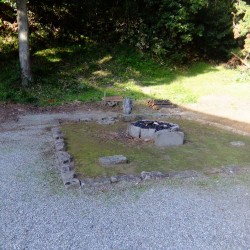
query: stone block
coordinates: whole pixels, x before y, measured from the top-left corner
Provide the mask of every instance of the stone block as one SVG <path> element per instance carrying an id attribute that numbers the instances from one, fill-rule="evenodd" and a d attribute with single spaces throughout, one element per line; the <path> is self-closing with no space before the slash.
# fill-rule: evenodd
<path id="1" fill-rule="evenodd" d="M 55 140 L 55 146 L 57 151 L 65 151 L 65 144 L 63 139 L 57 139 L 59 140 Z"/>
<path id="2" fill-rule="evenodd" d="M 119 180 L 117 176 L 111 176 L 110 178 L 110 182 L 113 183 L 117 183 Z"/>
<path id="3" fill-rule="evenodd" d="M 142 171 L 141 174 L 141 178 L 143 181 L 152 179 L 151 172 Z"/>
<path id="4" fill-rule="evenodd" d="M 154 171 L 150 172 L 142 171 L 141 174 L 141 179 L 144 181 L 152 179 L 159 180 L 157 179 L 162 179 L 170 176 L 168 175 L 170 174 L 166 174 L 158 171 Z"/>
<path id="5" fill-rule="evenodd" d="M 91 186 L 92 186 L 92 185 L 94 182 L 94 178 L 90 178 L 84 177 L 86 178 L 81 179 L 81 185 L 86 187 Z"/>
<path id="6" fill-rule="evenodd" d="M 81 180 L 81 182 L 82 186 L 89 187 L 101 186 L 111 184 L 111 179 L 108 177 L 100 177 L 96 178 L 85 178 Z"/>
<path id="7" fill-rule="evenodd" d="M 62 164 L 60 166 L 60 170 L 65 172 L 68 171 L 74 170 L 74 163 L 72 160 L 71 162 Z"/>
<path id="8" fill-rule="evenodd" d="M 62 131 L 58 128 L 52 128 L 52 135 L 54 139 L 58 140 L 59 139 L 63 139 L 64 137 Z"/>
<path id="9" fill-rule="evenodd" d="M 169 176 L 170 178 L 177 179 L 187 178 L 202 177 L 202 174 L 196 171 L 192 170 L 183 170 L 185 171 L 174 172 L 170 173 Z"/>
<path id="10" fill-rule="evenodd" d="M 161 130 L 156 132 L 154 138 L 156 147 L 157 146 L 178 146 L 183 144 L 184 142 L 184 133 L 182 132 L 170 132 L 165 130 Z"/>
<path id="11" fill-rule="evenodd" d="M 70 180 L 73 179 L 75 175 L 74 176 L 74 171 L 67 171 L 65 172 L 61 171 L 61 176 L 64 183 L 65 183 Z"/>
<path id="12" fill-rule="evenodd" d="M 68 163 L 60 165 L 60 170 L 61 172 L 65 172 L 65 173 L 71 170 L 70 168 L 70 164 Z"/>
<path id="13" fill-rule="evenodd" d="M 81 184 L 79 180 L 76 178 L 74 178 L 68 181 L 69 182 L 64 183 L 66 189 L 77 189 L 81 188 Z"/>
<path id="14" fill-rule="evenodd" d="M 119 164 L 124 164 L 128 162 L 127 158 L 125 156 L 121 155 L 116 155 L 112 156 L 107 156 L 99 158 L 99 163 L 102 165 L 107 167 Z"/>
<path id="15" fill-rule="evenodd" d="M 157 180 L 157 179 L 161 179 L 169 177 L 169 174 L 160 172 L 158 171 L 152 171 L 151 173 L 153 177 L 153 178 Z"/>
<path id="16" fill-rule="evenodd" d="M 65 164 L 72 162 L 72 158 L 67 152 L 63 151 L 58 151 L 57 154 L 58 160 L 60 164 L 60 165 Z"/>
<path id="17" fill-rule="evenodd" d="M 133 125 L 134 124 L 130 124 L 128 127 L 128 134 L 133 137 L 138 138 L 140 138 L 141 134 L 141 128 Z"/>
<path id="18" fill-rule="evenodd" d="M 117 175 L 118 182 L 140 182 L 141 180 L 138 176 L 132 175 L 119 175 L 118 177 Z"/>
<path id="19" fill-rule="evenodd" d="M 141 128 L 141 133 L 140 138 L 145 139 L 154 139 L 155 129 L 153 129 Z"/>
<path id="20" fill-rule="evenodd" d="M 109 177 L 101 177 L 93 179 L 93 181 L 91 185 L 94 186 L 98 186 L 110 184 L 111 182 Z"/>

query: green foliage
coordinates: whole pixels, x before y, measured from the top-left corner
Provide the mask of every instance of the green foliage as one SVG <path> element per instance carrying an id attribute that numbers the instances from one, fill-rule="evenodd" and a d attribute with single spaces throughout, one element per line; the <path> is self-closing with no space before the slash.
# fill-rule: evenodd
<path id="1" fill-rule="evenodd" d="M 18 48 L 17 41 L 17 26 L 15 23 L 16 18 L 14 10 L 10 5 L 11 1 L 1 1 L 0 4 L 0 60 L 6 60 L 7 57 L 11 55 L 17 51 L 17 46 Z"/>
<path id="2" fill-rule="evenodd" d="M 229 54 L 231 48 L 233 48 L 235 44 L 233 37 L 232 17 L 231 13 L 233 9 L 233 5 L 231 0 L 219 0 L 221 1 L 213 0 L 209 0 L 208 3 L 199 13 L 197 20 L 202 26 L 202 31 L 201 35 L 196 37 L 195 42 L 197 44 L 201 44 L 199 49 L 201 53 L 211 58 L 227 58 Z"/>
<path id="3" fill-rule="evenodd" d="M 194 46 L 193 41 L 196 36 L 202 35 L 203 28 L 201 24 L 196 23 L 196 17 L 200 10 L 207 4 L 207 0 L 196 0 L 187 2 L 182 0 L 175 1 L 169 0 L 160 1 L 156 0 L 148 0 L 144 2 L 145 7 L 142 7 L 140 13 L 136 13 L 132 21 L 132 25 L 128 26 L 127 30 L 123 29 L 123 30 L 120 29 L 122 41 L 127 41 L 131 44 L 144 51 L 146 50 L 152 52 L 154 56 L 161 57 L 169 56 L 176 61 L 181 62 L 190 52 L 190 48 Z M 121 27 L 124 27 L 123 23 Z"/>
<path id="4" fill-rule="evenodd" d="M 181 63 L 188 59 L 199 56 L 214 56 L 224 57 L 233 45 L 231 13 L 233 9 L 232 0 L 192 0 L 188 1 L 182 0 L 150 0 L 104 1 L 100 0 L 94 1 L 45 0 L 41 2 L 37 0 L 30 0 L 28 3 L 31 40 L 31 46 L 33 50 L 39 49 L 43 47 L 63 45 L 70 42 L 78 43 L 83 41 L 87 38 L 94 41 L 115 44 L 119 43 L 128 44 L 144 52 L 150 52 L 154 57 L 162 59 L 169 58 Z M 7 46 L 6 42 L 11 33 L 16 36 L 16 32 L 2 33 L 1 37 L 6 41 L 0 41 L 4 51 L 10 51 L 11 46 Z M 15 14 L 15 1 L 9 0 L 2 0 L 0 4 L 12 9 L 12 15 Z M 241 9 L 239 13 L 239 17 L 244 12 L 244 21 L 250 16 Z M 0 19 L 6 22 L 6 15 L 3 19 L 0 12 Z M 1 11 L 6 14 L 8 10 Z M 16 45 L 11 48 L 17 49 Z"/>
<path id="5" fill-rule="evenodd" d="M 81 42 L 88 37 L 92 40 L 99 42 L 112 43 L 127 43 L 144 52 L 149 52 L 154 56 L 161 59 L 167 57 L 179 62 L 183 62 L 186 59 L 199 55 L 206 56 L 217 55 L 223 57 L 232 45 L 233 39 L 231 35 L 232 31 L 231 23 L 232 2 L 229 0 L 193 0 L 189 1 L 181 0 L 151 0 L 103 1 L 99 0 L 95 1 L 74 1 L 44 0 L 42 3 L 37 0 L 29 0 L 29 7 L 30 27 L 32 40 L 31 47 L 38 47 L 51 45 L 51 42 L 61 43 L 74 42 Z"/>
<path id="6" fill-rule="evenodd" d="M 45 1 L 31 0 L 28 2 L 31 46 L 33 57 L 32 64 L 35 81 L 29 90 L 30 95 L 38 98 L 40 104 L 47 104 L 49 99 L 53 103 L 58 103 L 62 100 L 83 100 L 100 99 L 104 88 L 109 86 L 108 94 L 132 95 L 136 97 L 142 97 L 139 85 L 143 83 L 144 87 L 152 84 L 159 85 L 165 81 L 168 85 L 175 77 L 169 65 L 194 62 L 202 58 L 220 58 L 225 59 L 233 44 L 231 14 L 233 6 L 231 0 L 175 0 L 150 0 L 104 1 L 100 0 L 94 1 L 44 0 Z M 17 30 L 14 0 L 1 0 L 0 5 L 1 9 L 0 16 L 0 60 L 11 60 L 13 53 L 17 58 Z M 183 84 L 178 83 L 168 92 L 173 94 L 179 91 L 178 102 L 185 102 L 197 100 L 196 94 L 190 94 Z M 26 93 L 16 89 L 20 80 L 18 67 L 14 73 L 10 69 L 9 73 L 16 77 L 12 83 L 6 85 L 15 88 L 19 94 L 13 100 L 25 98 Z M 237 23 L 247 22 L 249 16 L 244 9 L 246 4 L 237 13 Z M 98 49 L 98 44 L 105 44 L 110 47 L 119 44 L 123 44 L 122 51 L 118 51 Z M 101 57 L 111 56 L 113 58 L 102 65 L 97 62 Z M 15 94 L 11 93 L 0 97 L 2 101 Z M 140 52 L 123 49 L 128 45 Z M 148 55 L 160 63 L 163 67 L 149 59 Z M 246 52 L 250 41 L 245 41 Z M 1 66 L 7 69 L 9 64 Z M 245 37 L 248 37 L 244 30 Z M 5 87 L 6 80 L 3 81 Z"/>
<path id="7" fill-rule="evenodd" d="M 16 7 L 16 1 L 14 0 L 0 0 L 0 5 L 2 3 L 10 6 L 14 8 Z"/>
<path id="8" fill-rule="evenodd" d="M 0 102 L 3 101 L 7 102 L 9 101 L 17 103 L 36 103 L 38 100 L 35 94 L 34 93 L 30 93 L 29 89 L 22 88 L 19 83 L 20 79 L 19 68 L 19 66 L 17 62 L 13 60 L 12 60 L 6 65 L 0 64 L 1 69 L 0 80 Z"/>
<path id="9" fill-rule="evenodd" d="M 99 45 L 91 44 L 85 45 L 58 47 L 37 51 L 32 57 L 34 81 L 28 88 L 20 88 L 20 77 L 18 60 L 0 61 L 0 101 L 9 101 L 23 103 L 30 102 L 39 105 L 55 105 L 67 102 L 80 101 L 100 101 L 103 96 L 105 91 L 107 95 L 120 95 L 130 97 L 135 100 L 156 99 L 168 99 L 177 104 L 190 103 L 194 103 L 203 95 L 228 93 L 233 95 L 242 99 L 248 99 L 250 94 L 248 90 L 249 80 L 249 76 L 235 70 L 229 70 L 204 63 L 197 63 L 186 69 L 180 68 L 175 68 L 172 63 L 165 62 L 165 65 L 161 65 L 143 53 L 139 53 L 133 49 L 125 46 L 112 47 L 102 47 Z"/>
<path id="10" fill-rule="evenodd" d="M 250 5 L 245 1 L 239 0 L 235 3 L 234 8 L 235 6 L 234 18 L 233 23 L 234 21 L 234 36 L 239 42 L 241 46 L 242 50 L 243 51 L 241 51 L 244 56 L 248 57 L 250 53 Z"/>

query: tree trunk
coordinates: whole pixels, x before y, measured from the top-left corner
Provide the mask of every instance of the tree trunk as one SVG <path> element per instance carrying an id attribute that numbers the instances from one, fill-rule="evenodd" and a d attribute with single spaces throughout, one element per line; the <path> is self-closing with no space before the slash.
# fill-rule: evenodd
<path id="1" fill-rule="evenodd" d="M 28 27 L 27 6 L 27 0 L 17 0 L 17 14 L 18 30 L 18 34 L 19 54 L 19 59 L 20 63 L 21 71 L 22 86 L 27 86 L 32 79 L 30 63 L 29 42 L 29 31 Z"/>

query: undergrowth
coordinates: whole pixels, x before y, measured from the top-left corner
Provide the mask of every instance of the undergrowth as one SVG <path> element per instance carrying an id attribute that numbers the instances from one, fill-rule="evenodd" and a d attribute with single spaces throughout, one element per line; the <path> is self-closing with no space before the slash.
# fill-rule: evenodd
<path id="1" fill-rule="evenodd" d="M 125 97 L 130 97 L 135 100 L 140 99 L 168 99 L 173 102 L 178 104 L 187 103 L 195 103 L 202 95 L 220 92 L 224 93 L 227 88 L 233 93 L 237 84 L 238 95 L 242 95 L 240 86 L 249 83 L 249 72 L 241 72 L 236 70 L 232 70 L 202 62 L 197 63 L 187 67 L 177 67 L 169 62 L 161 63 L 155 61 L 147 56 L 127 47 L 117 47 L 113 48 L 94 44 L 89 45 L 79 45 L 51 48 L 37 51 L 32 54 L 32 61 L 33 81 L 28 88 L 21 88 L 20 83 L 19 63 L 17 59 L 6 59 L 0 61 L 0 101 L 5 102 L 32 103 L 38 105 L 55 105 L 67 102 L 82 101 L 99 101 L 103 97 L 104 93 L 108 96 L 113 95 L 121 95 Z M 242 93 L 243 97 L 249 95 L 245 90 Z"/>

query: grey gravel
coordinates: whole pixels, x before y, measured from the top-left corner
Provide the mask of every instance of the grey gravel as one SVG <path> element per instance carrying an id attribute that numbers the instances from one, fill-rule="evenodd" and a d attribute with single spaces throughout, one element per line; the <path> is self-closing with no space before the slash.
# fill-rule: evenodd
<path id="1" fill-rule="evenodd" d="M 250 179 L 248 175 L 211 178 L 198 177 L 180 180 L 166 180 L 158 182 L 151 182 L 133 187 L 124 187 L 117 190 L 97 190 L 89 191 L 85 189 L 75 191 L 71 190 L 65 190 L 60 179 L 54 147 L 54 142 L 50 131 L 47 127 L 56 125 L 58 116 L 34 116 L 23 117 L 18 124 L 2 124 L 0 135 L 0 250 L 23 249 L 38 250 L 49 249 L 96 249 L 100 250 L 109 249 L 236 249 L 250 249 Z M 81 119 L 88 119 L 90 115 L 81 114 Z M 78 119 L 78 115 L 74 114 L 69 118 L 74 117 Z"/>

